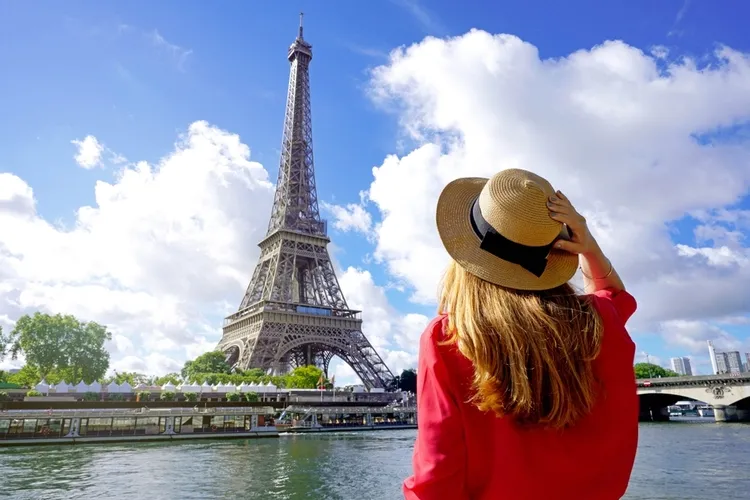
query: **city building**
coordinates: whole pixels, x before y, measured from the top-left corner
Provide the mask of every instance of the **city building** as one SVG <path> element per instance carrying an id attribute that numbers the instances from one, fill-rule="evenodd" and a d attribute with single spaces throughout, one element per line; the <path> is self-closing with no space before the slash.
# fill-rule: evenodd
<path id="1" fill-rule="evenodd" d="M 745 370 L 746 372 L 750 372 L 750 353 L 745 353 L 746 362 L 745 365 Z"/>
<path id="2" fill-rule="evenodd" d="M 711 340 L 708 340 L 707 342 L 709 354 L 709 358 L 711 362 L 713 374 L 718 374 L 719 370 L 716 353 L 713 344 Z"/>
<path id="3" fill-rule="evenodd" d="M 716 374 L 741 373 L 745 371 L 750 371 L 750 353 L 746 353 L 745 357 L 749 364 L 743 364 L 742 358 L 739 351 L 717 352 L 714 347 L 712 341 L 708 340 L 707 342 L 709 353 L 709 357 L 712 364 L 713 373 Z"/>
<path id="4" fill-rule="evenodd" d="M 727 373 L 739 373 L 743 372 L 743 365 L 741 357 L 740 352 L 736 351 L 731 351 L 724 353 L 727 358 Z"/>
<path id="5" fill-rule="evenodd" d="M 715 363 L 717 368 L 715 374 L 724 374 L 729 373 L 729 362 L 727 354 L 728 353 L 720 352 L 714 354 Z"/>
<path id="6" fill-rule="evenodd" d="M 687 357 L 675 357 L 671 359 L 671 366 L 673 371 L 681 375 L 691 376 L 693 375 L 692 370 L 690 359 Z"/>

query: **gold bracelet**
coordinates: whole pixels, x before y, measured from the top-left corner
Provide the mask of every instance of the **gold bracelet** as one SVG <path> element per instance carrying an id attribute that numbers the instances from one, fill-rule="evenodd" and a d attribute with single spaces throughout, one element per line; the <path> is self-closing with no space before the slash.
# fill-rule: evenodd
<path id="1" fill-rule="evenodd" d="M 605 276 L 598 278 L 594 278 L 590 276 L 587 275 L 583 270 L 582 266 L 579 267 L 581 271 L 581 272 L 585 278 L 596 281 L 598 280 L 602 280 L 608 278 L 613 272 L 613 266 L 610 259 L 609 261 L 608 257 L 607 259 L 610 265 L 610 268 L 608 272 Z"/>

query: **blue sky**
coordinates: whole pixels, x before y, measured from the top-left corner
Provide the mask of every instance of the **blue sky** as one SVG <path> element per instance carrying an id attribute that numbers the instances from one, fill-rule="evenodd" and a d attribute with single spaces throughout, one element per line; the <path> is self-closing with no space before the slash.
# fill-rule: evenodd
<path id="1" fill-rule="evenodd" d="M 312 83 L 315 153 L 319 199 L 331 204 L 360 203 L 359 193 L 373 182 L 372 168 L 381 165 L 388 154 L 406 154 L 420 142 L 402 131 L 399 116 L 378 106 L 367 96 L 373 67 L 387 64 L 390 50 L 422 41 L 426 35 L 442 38 L 461 36 L 474 27 L 492 33 L 510 33 L 535 46 L 541 59 L 561 59 L 579 50 L 588 50 L 608 40 L 619 40 L 646 53 L 656 46 L 668 48 L 673 58 L 694 57 L 699 64 L 713 62 L 708 56 L 720 43 L 740 52 L 750 52 L 745 20 L 750 18 L 750 5 L 744 2 L 636 1 L 549 1 L 463 2 L 400 0 L 373 2 L 224 2 L 220 5 L 195 2 L 46 2 L 43 8 L 20 2 L 5 2 L 0 7 L 0 106 L 0 171 L 16 175 L 33 188 L 38 216 L 68 229 L 75 225 L 78 207 L 97 204 L 94 189 L 97 181 L 117 182 L 118 170 L 112 165 L 102 169 L 78 168 L 72 140 L 92 135 L 118 155 L 155 164 L 173 149 L 177 136 L 199 119 L 238 135 L 251 149 L 251 159 L 261 163 L 275 182 L 288 74 L 286 50 L 296 35 L 298 12 L 305 11 L 305 37 L 313 44 Z M 335 256 L 342 266 L 368 270 L 399 313 L 433 314 L 434 306 L 415 303 L 409 291 L 401 292 L 388 285 L 403 282 L 385 263 L 373 261 L 373 236 L 334 230 Z M 639 349 L 665 360 L 671 355 L 686 354 L 657 334 L 638 334 Z M 694 244 L 695 218 L 678 216 L 672 223 L 675 243 Z M 722 330 L 747 344 L 748 324 L 722 325 Z M 750 208 L 746 198 L 738 197 L 733 208 Z M 736 137 L 745 128 L 741 126 L 724 136 Z"/>

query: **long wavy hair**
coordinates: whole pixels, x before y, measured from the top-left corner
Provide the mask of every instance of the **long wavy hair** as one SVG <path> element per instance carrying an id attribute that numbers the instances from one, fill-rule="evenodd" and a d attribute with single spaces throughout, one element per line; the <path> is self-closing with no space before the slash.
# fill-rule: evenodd
<path id="1" fill-rule="evenodd" d="M 474 364 L 473 393 L 470 400 L 478 409 L 513 418 L 522 424 L 537 424 L 551 428 L 564 428 L 573 424 L 592 410 L 598 394 L 598 386 L 592 365 L 601 348 L 602 322 L 590 299 L 579 295 L 569 283 L 548 291 L 534 292 L 510 290 L 485 281 L 469 273 L 453 260 L 444 276 L 440 300 L 440 310 L 448 315 L 449 322 L 446 343 L 456 343 L 459 351 Z"/>

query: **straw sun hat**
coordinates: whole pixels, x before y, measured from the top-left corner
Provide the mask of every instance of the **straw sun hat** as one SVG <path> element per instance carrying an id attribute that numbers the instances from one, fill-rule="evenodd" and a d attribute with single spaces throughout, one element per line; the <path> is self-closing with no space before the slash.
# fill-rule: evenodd
<path id="1" fill-rule="evenodd" d="M 445 248 L 452 258 L 467 271 L 484 280 L 505 287 L 520 290 L 547 290 L 568 282 L 577 271 L 578 256 L 552 247 L 559 238 L 568 239 L 567 227 L 551 218 L 546 202 L 556 192 L 547 180 L 533 173 L 519 169 L 507 169 L 496 174 L 491 178 L 463 178 L 454 180 L 445 187 L 438 200 L 436 217 L 438 232 Z"/>

